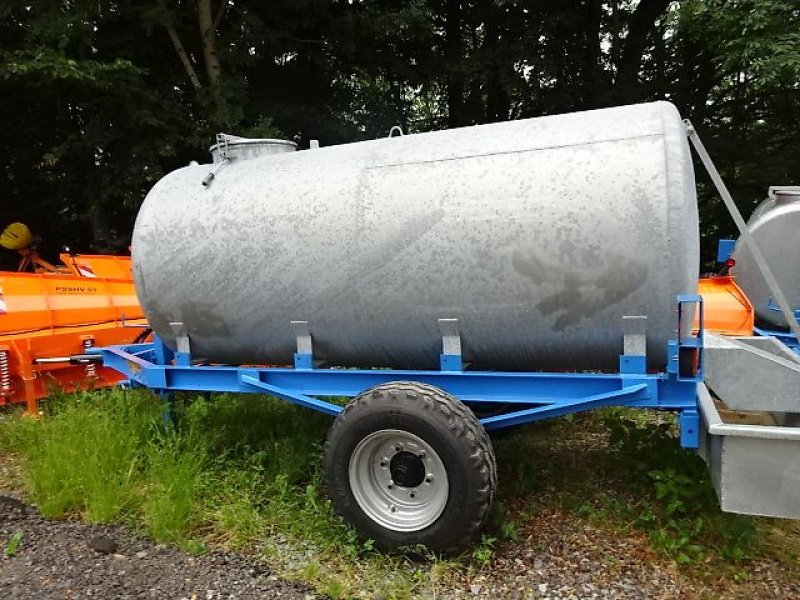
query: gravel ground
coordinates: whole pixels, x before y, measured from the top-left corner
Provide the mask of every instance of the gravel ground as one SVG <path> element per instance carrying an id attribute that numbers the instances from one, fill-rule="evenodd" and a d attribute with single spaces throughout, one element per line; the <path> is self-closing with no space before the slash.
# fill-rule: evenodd
<path id="1" fill-rule="evenodd" d="M 620 536 L 608 531 L 595 528 L 568 514 L 553 509 L 545 510 L 519 529 L 519 541 L 504 544 L 488 568 L 451 584 L 450 589 L 437 596 L 445 600 L 472 598 L 481 600 L 518 599 L 582 600 L 587 599 L 711 599 L 723 598 L 774 599 L 800 599 L 800 582 L 792 581 L 778 564 L 768 561 L 755 561 L 744 567 L 748 580 L 738 584 L 725 577 L 716 582 L 697 579 L 685 574 L 666 558 L 653 552 L 645 535 Z"/>
<path id="2" fill-rule="evenodd" d="M 0 496 L 0 598 L 34 598 L 38 600 L 87 598 L 118 599 L 140 598 L 197 600 L 278 598 L 294 600 L 310 600 L 317 597 L 306 586 L 282 580 L 271 574 L 263 563 L 241 555 L 216 551 L 200 556 L 188 555 L 170 547 L 159 545 L 132 534 L 124 528 L 53 521 L 42 518 L 35 509 L 9 496 Z M 19 532 L 22 537 L 16 552 L 9 556 L 9 541 Z"/>

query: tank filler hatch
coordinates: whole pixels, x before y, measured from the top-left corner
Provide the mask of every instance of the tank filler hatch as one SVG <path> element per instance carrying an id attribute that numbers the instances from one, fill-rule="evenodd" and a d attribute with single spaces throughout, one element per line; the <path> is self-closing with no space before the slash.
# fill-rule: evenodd
<path id="1" fill-rule="evenodd" d="M 212 145 L 209 150 L 212 156 L 213 168 L 202 181 L 203 187 L 208 187 L 222 167 L 232 160 L 245 160 L 270 155 L 281 154 L 295 151 L 297 146 L 294 142 L 286 140 L 262 138 L 246 138 L 222 133 L 218 133 L 216 137 L 216 144 Z"/>
<path id="2" fill-rule="evenodd" d="M 225 160 L 257 158 L 262 156 L 280 154 L 295 151 L 297 147 L 295 143 L 287 140 L 260 138 L 248 138 L 221 133 L 217 134 L 216 143 L 209 148 L 214 164 L 220 163 Z"/>

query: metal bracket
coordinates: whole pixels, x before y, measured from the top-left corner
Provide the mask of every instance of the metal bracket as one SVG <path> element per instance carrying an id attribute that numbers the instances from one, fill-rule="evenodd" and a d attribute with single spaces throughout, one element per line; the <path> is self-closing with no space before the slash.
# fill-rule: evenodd
<path id="1" fill-rule="evenodd" d="M 735 240 L 731 239 L 718 239 L 718 245 L 716 261 L 718 263 L 725 263 L 732 255 L 734 251 L 735 247 Z"/>
<path id="2" fill-rule="evenodd" d="M 699 414 L 696 409 L 685 409 L 680 412 L 679 422 L 680 432 L 680 441 L 681 447 L 689 449 L 697 449 L 700 445 L 700 430 L 701 426 Z"/>
<path id="3" fill-rule="evenodd" d="M 442 337 L 442 353 L 440 356 L 440 367 L 442 371 L 463 371 L 462 347 L 458 321 L 456 318 L 441 318 L 437 320 L 437 324 Z"/>
<path id="4" fill-rule="evenodd" d="M 294 355 L 294 365 L 296 369 L 314 369 L 313 348 L 313 343 L 308 321 L 291 321 L 290 323 L 296 338 L 296 345 L 297 349 Z"/>
<path id="5" fill-rule="evenodd" d="M 120 323 L 122 328 L 148 329 L 150 327 L 148 323 L 142 324 L 128 324 L 125 315 L 123 311 L 120 318 Z"/>
<path id="6" fill-rule="evenodd" d="M 668 341 L 668 354 L 667 372 L 671 377 L 680 381 L 697 382 L 702 381 L 704 365 L 703 351 L 704 317 L 702 296 L 695 294 L 682 295 L 677 295 L 677 308 L 676 339 Z M 697 334 L 693 334 L 692 328 L 695 315 L 699 324 Z"/>
<path id="7" fill-rule="evenodd" d="M 647 362 L 646 351 L 646 340 L 647 316 L 623 316 L 622 320 L 623 342 L 623 353 L 620 357 L 620 373 L 627 374 L 645 374 Z"/>
<path id="8" fill-rule="evenodd" d="M 176 343 L 176 350 L 174 356 L 176 366 L 191 366 L 191 346 L 189 337 L 185 330 L 185 326 L 183 322 L 170 322 L 170 327 L 175 337 Z"/>

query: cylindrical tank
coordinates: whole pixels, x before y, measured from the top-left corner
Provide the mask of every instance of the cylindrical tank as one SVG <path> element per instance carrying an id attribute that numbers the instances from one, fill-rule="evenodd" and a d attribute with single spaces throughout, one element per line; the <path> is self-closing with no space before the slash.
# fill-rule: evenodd
<path id="1" fill-rule="evenodd" d="M 228 363 L 290 363 L 296 344 L 291 321 L 308 321 L 316 357 L 331 365 L 406 368 L 438 368 L 442 342 L 436 320 L 457 318 L 466 360 L 483 369 L 616 369 L 622 346 L 622 316 L 647 315 L 649 366 L 663 369 L 667 342 L 676 330 L 675 295 L 696 291 L 699 257 L 698 221 L 693 170 L 685 130 L 674 106 L 659 102 L 375 140 L 230 162 L 222 166 L 208 188 L 201 184 L 212 166 L 194 165 L 169 173 L 152 188 L 139 212 L 133 238 L 134 275 L 139 297 L 154 331 L 174 347 L 170 322 L 183 322 L 195 356 Z"/>
<path id="2" fill-rule="evenodd" d="M 800 310 L 800 187 L 774 187 L 769 196 L 753 212 L 748 222 L 748 228 L 793 310 Z M 754 307 L 757 319 L 768 326 L 787 328 L 788 324 L 756 263 L 749 247 L 740 238 L 736 244 L 733 257 L 736 263 L 731 272 Z"/>

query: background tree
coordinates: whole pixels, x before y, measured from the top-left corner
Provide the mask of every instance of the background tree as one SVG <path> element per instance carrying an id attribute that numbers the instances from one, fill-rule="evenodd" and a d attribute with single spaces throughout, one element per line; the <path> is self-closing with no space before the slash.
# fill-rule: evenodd
<path id="1" fill-rule="evenodd" d="M 56 250 L 63 243 L 83 251 L 125 251 L 138 205 L 155 180 L 192 159 L 203 159 L 217 131 L 297 139 L 303 147 L 311 137 L 332 144 L 385 135 L 393 124 L 415 132 L 658 99 L 669 99 L 699 128 L 746 215 L 764 195 L 769 184 L 797 183 L 800 168 L 795 147 L 800 125 L 800 6 L 788 0 L 582 0 L 567 3 L 526 0 L 219 0 L 67 0 L 55 4 L 0 0 L 0 88 L 6 125 L 0 129 L 1 173 L 0 224 L 16 219 L 28 221 Z M 735 233 L 703 175 L 699 179 L 705 253 L 711 256 L 714 238 Z"/>

